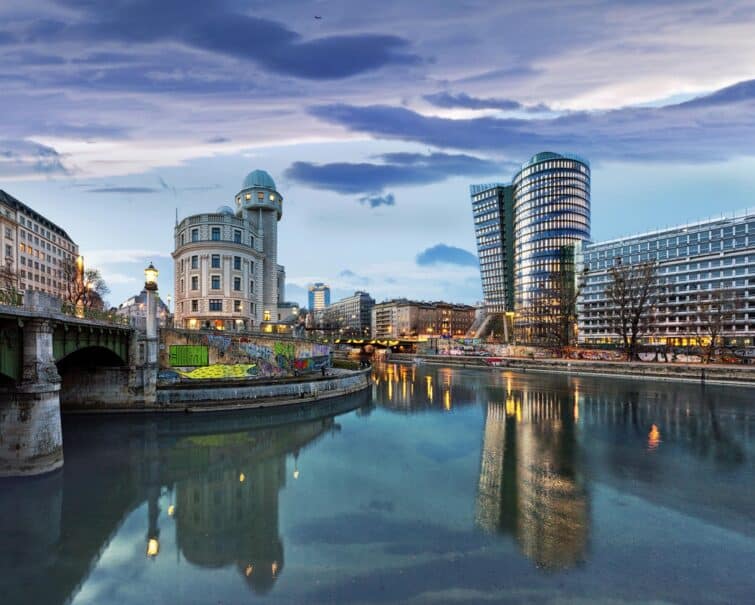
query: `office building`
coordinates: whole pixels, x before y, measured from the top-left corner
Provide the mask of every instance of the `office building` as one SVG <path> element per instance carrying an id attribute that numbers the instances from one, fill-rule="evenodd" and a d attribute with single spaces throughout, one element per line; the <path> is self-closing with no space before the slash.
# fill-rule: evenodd
<path id="1" fill-rule="evenodd" d="M 319 282 L 309 286 L 308 299 L 309 311 L 312 312 L 321 310 L 330 305 L 330 288 L 323 283 Z"/>
<path id="2" fill-rule="evenodd" d="M 371 329 L 374 338 L 403 338 L 416 339 L 443 336 L 463 337 L 474 321 L 476 310 L 474 306 L 441 302 L 421 302 L 404 299 L 393 299 L 375 305 L 372 310 Z"/>
<path id="3" fill-rule="evenodd" d="M 574 283 L 574 250 L 590 239 L 590 164 L 577 156 L 544 152 L 533 156 L 514 177 L 510 185 L 474 185 L 470 187 L 485 308 L 490 313 L 514 313 L 514 325 L 518 341 L 539 343 L 552 337 L 549 324 L 559 322 L 562 311 L 559 307 L 565 286 L 571 288 Z"/>
<path id="4" fill-rule="evenodd" d="M 2 281 L 0 289 L 24 291 L 31 290 L 41 291 L 64 299 L 68 291 L 69 281 L 73 278 L 79 251 L 78 247 L 64 230 L 17 199 L 0 189 L 0 251 L 2 251 Z"/>
<path id="5" fill-rule="evenodd" d="M 490 313 L 506 313 L 514 310 L 514 289 L 513 206 L 513 189 L 511 185 L 488 184 L 470 186 L 477 247 L 485 312 Z"/>
<path id="6" fill-rule="evenodd" d="M 269 174 L 261 170 L 254 170 L 248 174 L 235 198 L 236 210 L 224 205 L 213 213 L 203 213 L 187 217 L 175 226 L 175 248 L 173 255 L 175 266 L 175 326 L 194 329 L 248 330 L 271 325 L 276 322 L 283 296 L 285 276 L 284 268 L 277 264 L 277 224 L 282 215 L 282 198 Z"/>
<path id="7" fill-rule="evenodd" d="M 711 313 L 720 311 L 720 332 L 717 336 L 722 344 L 747 346 L 755 344 L 755 211 L 749 211 L 740 216 L 716 219 L 585 245 L 578 257 L 584 274 L 583 283 L 578 300 L 578 341 L 583 344 L 619 343 L 620 339 L 613 329 L 609 320 L 617 315 L 617 310 L 606 294 L 606 289 L 611 282 L 611 268 L 617 263 L 636 265 L 649 262 L 657 265 L 647 317 L 648 329 L 642 340 L 643 344 L 692 345 L 707 345 L 710 341 Z"/>
<path id="8" fill-rule="evenodd" d="M 371 314 L 375 301 L 367 292 L 356 291 L 353 295 L 342 299 L 331 304 L 323 309 L 316 312 L 316 323 L 318 328 L 328 330 L 344 336 L 358 336 L 369 337 L 371 332 Z"/>

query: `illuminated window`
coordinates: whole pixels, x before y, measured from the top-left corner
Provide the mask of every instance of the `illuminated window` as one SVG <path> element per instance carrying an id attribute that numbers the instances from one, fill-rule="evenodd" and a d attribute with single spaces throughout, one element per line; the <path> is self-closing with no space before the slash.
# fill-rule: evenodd
<path id="1" fill-rule="evenodd" d="M 242 310 L 242 301 L 238 300 L 234 300 L 234 312 L 240 313 Z"/>
<path id="2" fill-rule="evenodd" d="M 269 310 L 265 310 L 263 314 L 263 321 L 270 321 L 270 312 Z"/>
<path id="3" fill-rule="evenodd" d="M 247 200 L 251 200 L 251 193 L 246 193 L 245 195 L 245 199 Z"/>
<path id="4" fill-rule="evenodd" d="M 271 201 L 275 201 L 275 195 L 271 193 L 269 196 L 269 200 Z"/>
<path id="5" fill-rule="evenodd" d="M 261 192 L 261 191 L 257 193 L 257 196 L 259 200 L 264 200 L 264 192 Z"/>

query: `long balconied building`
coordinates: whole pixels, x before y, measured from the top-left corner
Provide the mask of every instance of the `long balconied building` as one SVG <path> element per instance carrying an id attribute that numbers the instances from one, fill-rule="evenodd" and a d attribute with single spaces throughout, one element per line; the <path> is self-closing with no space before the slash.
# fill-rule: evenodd
<path id="1" fill-rule="evenodd" d="M 216 212 L 199 214 L 188 217 L 175 226 L 175 322 L 177 326 L 194 329 L 245 330 L 256 329 L 265 324 L 272 325 L 280 315 L 278 307 L 283 302 L 285 274 L 284 268 L 277 264 L 277 223 L 282 215 L 282 198 L 269 174 L 261 170 L 255 170 L 248 174 L 235 198 L 236 211 L 227 206 L 220 207 Z"/>
<path id="2" fill-rule="evenodd" d="M 723 344 L 747 346 L 755 344 L 755 211 L 749 211 L 737 217 L 714 219 L 633 236 L 584 245 L 581 256 L 585 280 L 578 299 L 578 341 L 585 344 L 619 343 L 620 339 L 613 329 L 609 318 L 616 315 L 617 309 L 607 296 L 606 290 L 611 281 L 611 269 L 617 262 L 625 265 L 656 264 L 656 274 L 652 286 L 646 322 L 649 327 L 643 339 L 644 344 L 697 345 L 708 344 L 712 336 L 711 327 Z"/>

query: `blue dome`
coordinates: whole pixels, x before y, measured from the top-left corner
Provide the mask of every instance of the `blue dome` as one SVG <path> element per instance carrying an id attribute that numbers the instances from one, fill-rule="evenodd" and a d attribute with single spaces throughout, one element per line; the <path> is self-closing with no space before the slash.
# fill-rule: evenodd
<path id="1" fill-rule="evenodd" d="M 226 205 L 224 205 L 217 208 L 216 213 L 219 214 L 231 214 L 231 215 L 235 214 L 235 211 L 230 207 Z"/>
<path id="2" fill-rule="evenodd" d="M 276 186 L 271 176 L 265 170 L 254 170 L 247 175 L 242 184 L 242 189 L 245 189 L 259 187 L 276 190 Z"/>

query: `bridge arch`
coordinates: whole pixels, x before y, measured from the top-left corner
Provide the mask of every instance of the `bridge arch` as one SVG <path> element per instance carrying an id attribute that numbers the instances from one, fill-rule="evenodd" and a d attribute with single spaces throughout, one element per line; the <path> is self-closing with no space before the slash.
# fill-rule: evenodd
<path id="1" fill-rule="evenodd" d="M 68 354 L 55 363 L 61 379 L 60 404 L 62 410 L 97 408 L 118 403 L 128 392 L 130 366 L 120 355 L 105 346 L 87 346 Z"/>

